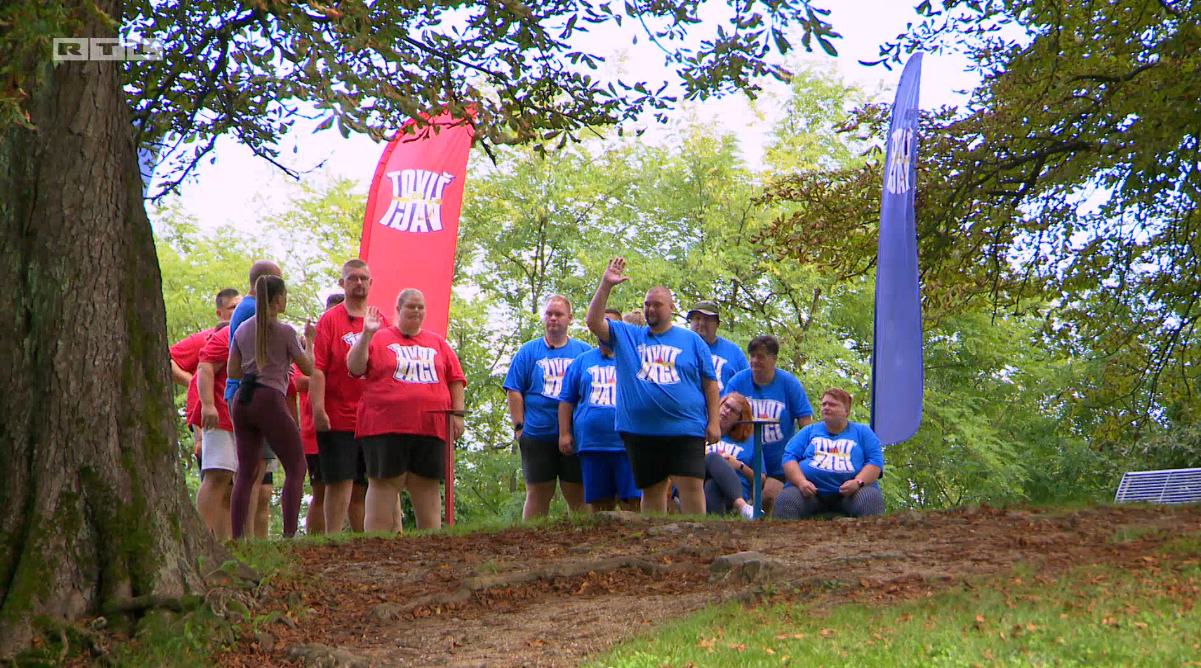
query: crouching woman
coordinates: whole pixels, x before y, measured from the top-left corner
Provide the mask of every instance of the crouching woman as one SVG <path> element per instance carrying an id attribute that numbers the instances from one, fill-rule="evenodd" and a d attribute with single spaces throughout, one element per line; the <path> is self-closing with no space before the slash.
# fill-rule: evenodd
<path id="1" fill-rule="evenodd" d="M 834 388 L 823 392 L 821 407 L 822 421 L 805 427 L 786 445 L 783 466 L 788 483 L 776 499 L 773 517 L 784 519 L 797 519 L 824 512 L 837 512 L 855 517 L 882 515 L 885 509 L 883 496 L 877 481 L 882 474 L 884 463 L 882 447 L 874 432 L 866 425 L 848 421 L 853 398 L 842 389 Z"/>

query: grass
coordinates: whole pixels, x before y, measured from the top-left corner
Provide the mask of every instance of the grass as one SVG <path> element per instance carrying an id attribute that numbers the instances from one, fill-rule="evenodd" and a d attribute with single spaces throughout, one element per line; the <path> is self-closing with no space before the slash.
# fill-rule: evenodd
<path id="1" fill-rule="evenodd" d="M 1035 569 L 1023 568 L 1004 580 L 978 584 L 886 608 L 852 604 L 815 608 L 811 601 L 786 595 L 753 608 L 733 604 L 707 609 L 668 625 L 654 635 L 626 642 L 588 664 L 591 668 L 790 666 L 813 668 L 843 666 L 957 667 L 1114 666 L 1201 666 L 1201 612 L 1192 607 L 1201 592 L 1201 543 L 1195 535 L 1168 544 L 1158 556 L 1144 558 L 1143 568 L 1133 570 L 1085 565 L 1058 579 L 1033 574 Z"/>

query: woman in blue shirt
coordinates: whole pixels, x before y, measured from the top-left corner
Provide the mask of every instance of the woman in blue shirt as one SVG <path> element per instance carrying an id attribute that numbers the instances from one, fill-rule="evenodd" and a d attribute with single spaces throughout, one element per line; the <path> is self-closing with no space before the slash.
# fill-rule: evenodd
<path id="1" fill-rule="evenodd" d="M 752 461 L 754 451 L 753 424 L 736 424 L 750 421 L 752 417 L 750 402 L 739 393 L 731 393 L 722 399 L 719 416 L 723 437 L 719 442 L 706 447 L 706 479 L 704 488 L 707 513 L 714 515 L 735 511 L 747 519 L 753 518 L 751 482 L 753 474 Z"/>
<path id="2" fill-rule="evenodd" d="M 885 507 L 882 493 L 877 482 L 882 473 L 884 463 L 882 447 L 874 432 L 866 425 L 848 421 L 853 398 L 843 390 L 835 388 L 823 392 L 821 407 L 822 421 L 805 427 L 786 445 L 782 466 L 789 483 L 776 499 L 773 517 L 785 519 L 798 519 L 826 511 L 835 511 L 856 517 L 884 514 Z"/>

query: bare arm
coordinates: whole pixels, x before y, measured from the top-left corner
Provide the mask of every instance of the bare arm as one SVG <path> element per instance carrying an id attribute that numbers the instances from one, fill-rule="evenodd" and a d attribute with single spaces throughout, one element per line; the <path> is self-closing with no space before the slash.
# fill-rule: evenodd
<path id="1" fill-rule="evenodd" d="M 460 411 L 465 411 L 465 383 L 462 381 L 452 381 L 448 384 L 451 400 L 451 406 L 453 410 Z M 465 417 L 456 415 L 453 419 L 454 431 L 454 439 L 456 440 L 462 436 L 465 431 Z"/>
<path id="2" fill-rule="evenodd" d="M 816 486 L 806 478 L 801 470 L 800 463 L 796 461 L 785 461 L 783 465 L 784 473 L 787 480 L 801 491 L 804 497 L 812 497 L 817 493 Z"/>
<path id="3" fill-rule="evenodd" d="M 243 376 L 242 361 L 241 352 L 231 349 L 227 361 L 227 376 L 231 379 L 241 379 Z"/>
<path id="4" fill-rule="evenodd" d="M 198 365 L 197 375 L 198 394 L 201 402 L 201 429 L 216 429 L 219 425 L 219 416 L 215 403 L 215 373 L 216 363 L 202 362 Z"/>
<path id="5" fill-rule="evenodd" d="M 866 464 L 856 477 L 863 482 L 865 486 L 875 483 L 879 478 L 882 472 L 880 468 L 872 464 Z"/>
<path id="6" fill-rule="evenodd" d="M 306 338 L 305 342 L 304 353 L 302 356 L 296 357 L 292 360 L 303 375 L 310 376 L 314 373 L 314 340 L 311 338 Z M 297 379 L 297 387 L 299 393 L 299 385 L 299 379 Z M 307 379 L 305 383 L 307 389 Z"/>
<path id="7" fill-rule="evenodd" d="M 215 407 L 214 393 L 215 379 L 214 363 L 202 362 L 198 366 L 198 378 L 197 383 L 200 400 L 203 407 Z"/>
<path id="8" fill-rule="evenodd" d="M 172 378 L 175 383 L 186 388 L 190 385 L 193 375 L 183 370 L 173 359 L 171 362 Z"/>
<path id="9" fill-rule="evenodd" d="M 508 404 L 511 420 L 514 425 L 523 424 L 524 418 L 524 397 L 521 393 L 514 390 L 508 390 Z M 514 439 L 519 439 L 523 430 L 517 429 L 514 434 Z"/>
<path id="10" fill-rule="evenodd" d="M 808 416 L 804 416 L 797 419 L 797 426 L 798 430 L 815 422 L 811 414 Z"/>
<path id="11" fill-rule="evenodd" d="M 352 346 L 347 356 L 347 363 L 349 374 L 356 376 L 361 376 L 367 371 L 370 342 L 374 335 L 382 326 L 382 317 L 376 307 L 368 307 L 364 322 L 363 331 Z"/>
<path id="12" fill-rule="evenodd" d="M 311 401 L 314 413 L 314 426 L 317 431 L 330 431 L 330 422 L 324 404 L 324 400 L 326 381 L 324 371 L 315 368 L 311 376 L 309 384 L 310 401 Z"/>
<path id="13" fill-rule="evenodd" d="M 715 443 L 719 441 L 721 436 L 720 421 L 720 408 L 721 402 L 720 393 L 717 380 L 702 379 L 702 388 L 705 396 L 708 420 L 707 431 L 707 443 Z"/>
<path id="14" fill-rule="evenodd" d="M 610 344 L 610 328 L 604 312 L 613 286 L 630 279 L 628 276 L 624 276 L 625 260 L 619 257 L 611 260 L 591 301 L 586 316 L 586 323 L 588 327 L 597 337 L 601 343 Z"/>
<path id="15" fill-rule="evenodd" d="M 573 430 L 573 413 L 576 405 L 568 402 L 561 401 L 558 406 L 559 442 L 559 447 L 561 454 L 568 455 L 574 454 L 575 450 L 575 446 Z"/>
<path id="16" fill-rule="evenodd" d="M 368 363 L 369 347 L 373 335 L 364 330 L 362 334 L 355 342 L 348 353 L 347 360 L 347 366 L 350 374 L 356 376 L 361 376 L 366 372 Z"/>
<path id="17" fill-rule="evenodd" d="M 586 316 L 586 324 L 601 343 L 610 344 L 610 333 L 608 321 L 604 316 L 607 303 L 612 287 L 602 283 L 598 288 L 591 301 Z"/>

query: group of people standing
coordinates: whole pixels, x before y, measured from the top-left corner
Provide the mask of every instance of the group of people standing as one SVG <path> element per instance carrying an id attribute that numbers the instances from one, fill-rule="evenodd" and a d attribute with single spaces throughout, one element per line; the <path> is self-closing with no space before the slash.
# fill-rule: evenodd
<path id="1" fill-rule="evenodd" d="M 244 298 L 234 290 L 223 290 L 216 298 L 220 325 L 182 340 L 170 350 L 175 381 L 188 385 L 187 422 L 198 435 L 197 451 L 203 479 L 196 501 L 207 527 L 219 537 L 266 536 L 266 522 L 258 523 L 254 506 L 264 509 L 270 498 L 274 460 L 283 467 L 285 478 L 282 501 L 284 536 L 297 532 L 304 476 L 309 475 L 314 495 L 305 524 L 308 535 L 340 531 L 347 522 L 354 531 L 401 531 L 400 491 L 407 488 L 412 498 L 418 528 L 439 528 L 441 521 L 438 486 L 444 476 L 445 411 L 463 412 L 465 378 L 456 355 L 443 338 L 421 328 L 426 310 L 421 291 L 404 290 L 396 302 L 396 324 L 367 304 L 371 286 L 370 268 L 357 258 L 344 264 L 339 282 L 344 293 L 331 296 L 317 325 L 307 324 L 302 336 L 278 317 L 287 309 L 287 291 L 278 266 L 270 261 L 255 262 L 250 271 L 250 290 Z M 455 437 L 463 433 L 464 421 L 460 415 L 451 422 Z"/>
<path id="2" fill-rule="evenodd" d="M 547 514 L 557 486 L 572 511 L 586 508 L 750 514 L 754 422 L 762 426 L 764 503 L 780 518 L 796 518 L 828 510 L 860 516 L 883 513 L 884 505 L 877 481 L 884 471 L 881 445 L 867 426 L 848 421 L 852 397 L 836 387 L 822 393 L 821 422 L 813 422 L 813 410 L 798 378 L 776 366 L 780 346 L 773 336 L 756 336 L 744 352 L 718 334 L 719 306 L 704 300 L 688 311 L 689 329 L 674 326 L 674 297 L 666 287 L 648 290 L 642 310 L 625 313 L 607 306 L 612 287 L 627 280 L 623 258 L 611 261 L 589 306 L 585 322 L 598 341 L 596 348 L 568 335 L 574 308 L 565 296 L 550 297 L 543 312 L 544 335 L 523 345 L 512 359 L 504 384 L 526 484 L 525 519 Z M 171 348 L 173 377 L 188 388 L 187 422 L 195 429 L 202 481 L 196 502 L 207 527 L 219 537 L 266 536 L 266 511 L 278 465 L 286 474 L 282 500 L 285 537 L 297 532 L 304 474 L 310 475 L 314 495 L 305 524 L 309 535 L 342 530 L 401 531 L 400 491 L 409 491 L 418 528 L 441 527 L 440 484 L 444 479 L 446 442 L 464 434 L 464 374 L 455 352 L 441 336 L 423 329 L 425 299 L 419 290 L 402 290 L 390 315 L 367 305 L 372 276 L 366 263 L 356 259 L 344 264 L 339 282 L 344 294 L 331 296 L 317 325 L 307 324 L 302 335 L 279 318 L 287 309 L 287 290 L 278 265 L 262 260 L 251 267 L 247 295 L 226 288 L 216 296 L 219 325 L 184 339 Z"/>
<path id="3" fill-rule="evenodd" d="M 777 366 L 779 342 L 769 334 L 751 339 L 745 355 L 736 345 L 717 335 L 721 312 L 714 301 L 701 301 L 687 311 L 688 330 L 674 325 L 674 297 L 665 286 L 647 291 L 642 311 L 625 314 L 607 306 L 612 287 L 627 280 L 624 258 L 611 261 L 587 310 L 586 324 L 597 340 L 597 349 L 568 336 L 574 308 L 566 297 L 555 295 L 548 300 L 542 317 L 546 334 L 523 345 L 511 362 L 505 382 L 515 438 L 520 448 L 527 492 L 523 515 L 527 519 L 547 513 L 557 485 L 570 509 L 641 508 L 644 512 L 735 513 L 752 517 L 754 424 L 760 424 L 764 466 L 761 483 L 766 507 L 774 507 L 775 517 L 798 518 L 826 511 L 862 516 L 883 513 L 885 504 L 877 482 L 884 465 L 881 445 L 868 426 L 849 422 L 852 397 L 834 387 L 822 393 L 821 422 L 813 422 L 813 410 L 798 378 Z"/>

